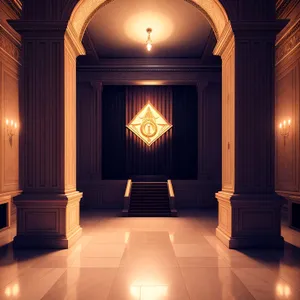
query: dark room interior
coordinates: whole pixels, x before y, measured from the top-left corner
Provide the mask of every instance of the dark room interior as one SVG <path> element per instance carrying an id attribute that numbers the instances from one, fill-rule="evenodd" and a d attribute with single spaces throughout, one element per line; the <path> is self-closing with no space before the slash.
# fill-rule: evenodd
<path id="1" fill-rule="evenodd" d="M 300 299 L 300 39 L 300 0 L 0 0 L 0 292 L 0 299 L 70 299 L 139 300 Z"/>

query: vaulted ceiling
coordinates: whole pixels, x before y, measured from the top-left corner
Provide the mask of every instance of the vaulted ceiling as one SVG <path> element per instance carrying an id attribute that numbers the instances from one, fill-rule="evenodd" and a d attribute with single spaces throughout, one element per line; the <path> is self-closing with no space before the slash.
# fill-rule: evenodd
<path id="1" fill-rule="evenodd" d="M 196 8 L 189 3 L 183 0 L 114 0 L 107 5 L 101 8 L 94 16 L 89 24 L 83 40 L 88 55 L 100 60 L 106 58 L 174 58 L 197 58 L 204 63 L 217 63 L 220 61 L 213 56 L 212 53 L 216 40 L 210 25 L 203 14 Z M 147 38 L 147 34 L 146 30 L 149 26 L 153 31 L 151 36 L 153 43 L 153 47 L 151 52 L 147 51 L 145 45 Z"/>

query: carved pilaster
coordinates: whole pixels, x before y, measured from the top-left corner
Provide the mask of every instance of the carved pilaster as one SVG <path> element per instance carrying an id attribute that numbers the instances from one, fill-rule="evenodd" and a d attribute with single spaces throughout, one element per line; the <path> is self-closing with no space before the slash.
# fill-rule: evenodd
<path id="1" fill-rule="evenodd" d="M 216 48 L 218 52 L 222 56 L 223 68 L 223 141 L 222 149 L 223 157 L 223 176 L 222 191 L 216 194 L 219 204 L 219 223 L 216 234 L 229 248 L 254 247 L 279 247 L 283 245 L 283 240 L 280 234 L 280 218 L 281 198 L 275 194 L 274 183 L 274 148 L 275 144 L 274 127 L 275 84 L 274 80 L 275 58 L 275 40 L 277 32 L 284 27 L 282 22 L 257 22 L 253 23 L 232 23 L 234 38 L 228 33 L 224 41 L 220 40 Z"/>
<path id="2" fill-rule="evenodd" d="M 19 247 L 44 247 L 67 248 L 79 237 L 81 230 L 79 223 L 79 204 L 82 194 L 76 191 L 76 57 L 80 53 L 78 45 L 73 43 L 69 34 L 65 32 L 67 23 L 63 22 L 50 23 L 46 22 L 35 22 L 13 21 L 12 26 L 21 33 L 23 45 L 22 50 L 22 56 L 24 63 L 22 69 L 22 80 L 20 88 L 21 97 L 20 104 L 20 115 L 22 127 L 20 138 L 22 181 L 23 193 L 14 199 L 17 209 L 17 235 L 15 239 L 15 245 Z"/>

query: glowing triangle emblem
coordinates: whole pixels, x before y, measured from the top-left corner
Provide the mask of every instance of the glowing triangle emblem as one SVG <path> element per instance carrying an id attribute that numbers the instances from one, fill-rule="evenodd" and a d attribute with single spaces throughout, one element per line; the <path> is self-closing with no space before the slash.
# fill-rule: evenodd
<path id="1" fill-rule="evenodd" d="M 169 130 L 172 126 L 150 102 L 145 105 L 131 121 L 126 127 L 132 131 L 135 134 L 149 146 L 159 139 L 163 134 Z"/>

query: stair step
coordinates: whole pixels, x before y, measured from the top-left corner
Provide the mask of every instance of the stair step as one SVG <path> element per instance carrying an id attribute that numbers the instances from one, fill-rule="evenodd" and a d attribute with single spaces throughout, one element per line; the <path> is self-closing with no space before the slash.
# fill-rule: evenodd
<path id="1" fill-rule="evenodd" d="M 144 195 L 146 196 L 140 195 L 134 195 L 129 198 L 131 199 L 149 199 L 149 200 L 153 199 L 156 200 L 154 199 L 161 200 L 167 200 L 170 198 L 167 196 L 151 196 L 147 195 L 149 196 Z"/>
<path id="2" fill-rule="evenodd" d="M 169 208 L 169 204 L 165 203 L 167 204 L 155 205 L 156 204 L 150 205 L 152 204 L 144 205 L 140 204 L 140 205 L 138 204 L 134 205 L 130 205 L 130 208 L 138 207 L 143 208 L 143 207 L 152 208 L 160 208 L 165 207 Z"/>
<path id="3" fill-rule="evenodd" d="M 171 215 L 171 213 L 152 213 L 154 214 L 150 213 L 129 213 L 128 216 L 131 217 L 170 217 Z"/>
<path id="4" fill-rule="evenodd" d="M 130 203 L 128 214 L 130 216 L 171 216 L 171 212 L 169 204 L 169 198 L 168 187 L 166 182 L 133 182 L 131 190 Z"/>
<path id="5" fill-rule="evenodd" d="M 170 213 L 170 210 L 129 210 L 129 213 Z"/>

